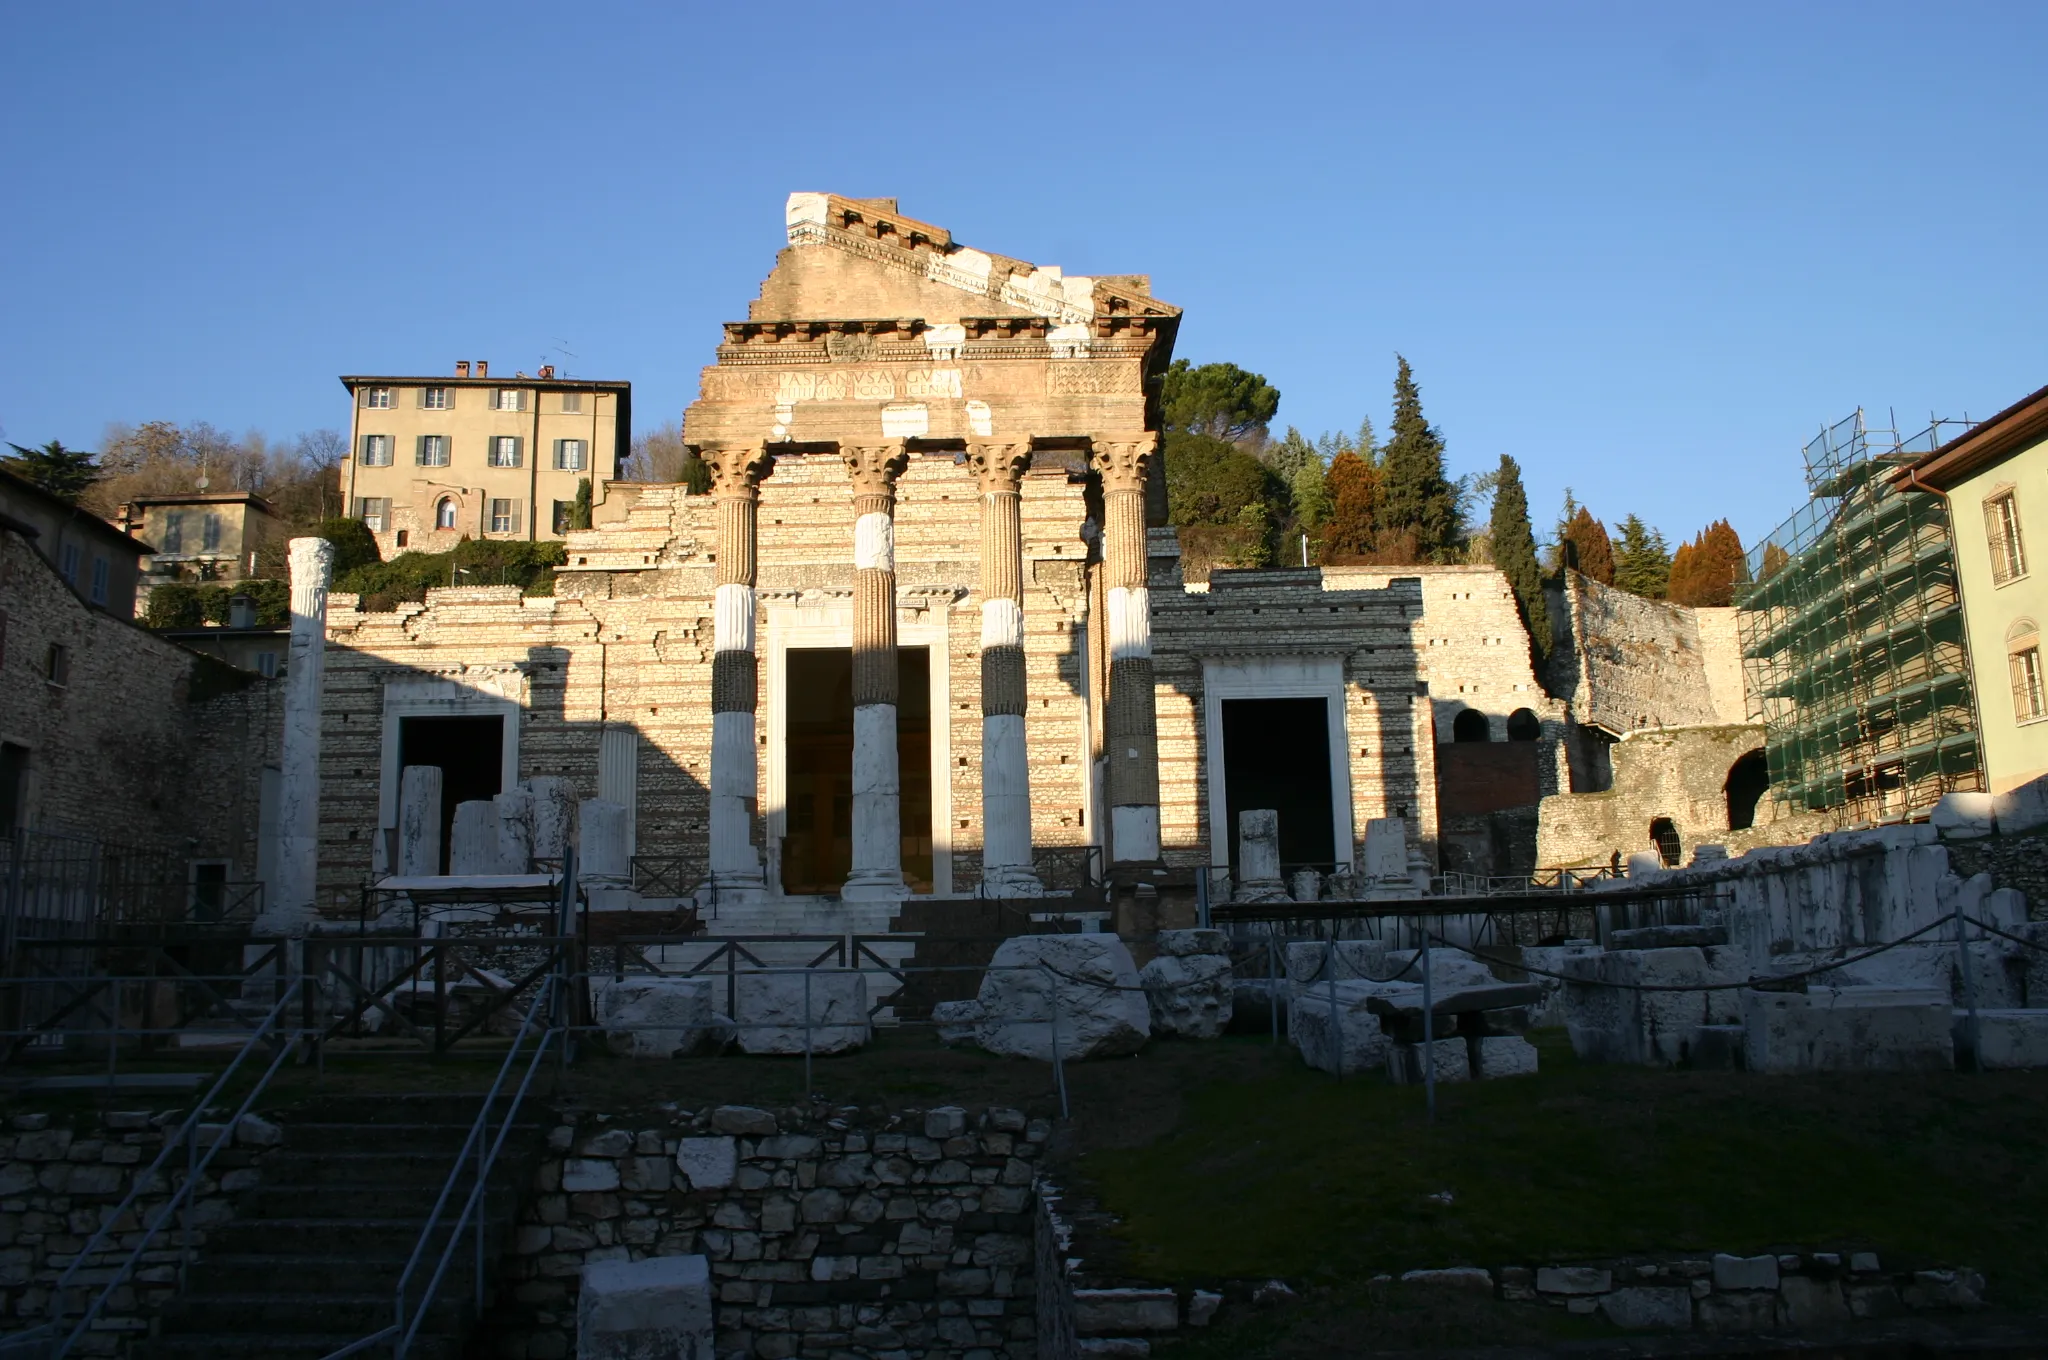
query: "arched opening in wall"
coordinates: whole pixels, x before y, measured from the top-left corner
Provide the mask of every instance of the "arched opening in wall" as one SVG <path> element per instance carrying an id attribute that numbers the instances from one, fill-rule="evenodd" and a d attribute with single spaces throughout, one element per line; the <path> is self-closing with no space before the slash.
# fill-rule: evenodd
<path id="1" fill-rule="evenodd" d="M 1464 708 L 1456 716 L 1453 723 L 1453 740 L 1457 743 L 1490 741 L 1489 723 L 1485 714 L 1477 709 Z"/>
<path id="2" fill-rule="evenodd" d="M 457 525 L 458 513 L 458 505 L 454 497 L 444 497 L 437 504 L 435 515 L 436 528 L 444 530 L 454 529 Z"/>
<path id="3" fill-rule="evenodd" d="M 1510 741 L 1535 741 L 1541 736 L 1541 723 L 1533 711 L 1526 708 L 1516 710 L 1509 715 L 1506 725 L 1507 736 Z"/>
<path id="4" fill-rule="evenodd" d="M 1764 750 L 1756 749 L 1741 756 L 1731 766 L 1724 786 L 1729 831 L 1748 829 L 1754 825 L 1756 808 L 1769 785 L 1769 772 Z"/>
<path id="5" fill-rule="evenodd" d="M 1679 864 L 1683 851 L 1680 837 L 1672 820 L 1668 818 L 1658 817 L 1650 823 L 1649 834 L 1664 865 L 1674 867 Z"/>

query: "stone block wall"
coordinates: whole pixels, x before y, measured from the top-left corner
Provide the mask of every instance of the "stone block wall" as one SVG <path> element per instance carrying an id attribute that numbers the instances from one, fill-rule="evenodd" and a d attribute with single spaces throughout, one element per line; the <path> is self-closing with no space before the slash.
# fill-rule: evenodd
<path id="1" fill-rule="evenodd" d="M 698 1252 L 709 1258 L 718 1303 L 717 1342 L 720 1360 L 898 1352 L 941 1357 L 1034 1356 L 1033 1183 L 1051 1125 L 1014 1110 L 912 1110 L 882 1117 L 822 1107 L 778 1112 L 731 1106 L 687 1112 L 631 1129 L 591 1114 L 555 1128 L 500 1278 L 500 1296 L 482 1352 L 522 1360 L 549 1360 L 572 1353 L 578 1281 L 586 1263 Z"/>
<path id="2" fill-rule="evenodd" d="M 1540 808 L 1536 862 L 1544 868 L 1592 865 L 1656 850 L 1649 831 L 1653 819 L 1669 818 L 1680 837 L 1682 864 L 1700 843 L 1726 844 L 1730 837 L 1726 786 L 1731 767 L 1743 754 L 1763 748 L 1763 731 L 1760 724 L 1637 731 L 1612 746 L 1613 787 L 1603 792 L 1562 794 L 1543 799 Z M 1776 807 L 1767 795 L 1756 806 L 1758 820 L 1771 818 Z"/>
<path id="3" fill-rule="evenodd" d="M 1548 667 L 1550 690 L 1570 701 L 1576 720 L 1621 735 L 1647 728 L 1747 723 L 1733 609 L 1702 610 L 1643 598 L 1568 571 L 1565 586 L 1549 595 L 1558 638 Z"/>

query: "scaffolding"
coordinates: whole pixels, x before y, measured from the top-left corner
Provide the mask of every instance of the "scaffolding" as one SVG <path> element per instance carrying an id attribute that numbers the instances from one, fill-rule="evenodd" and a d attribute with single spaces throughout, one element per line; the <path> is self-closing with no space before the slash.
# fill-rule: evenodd
<path id="1" fill-rule="evenodd" d="M 1869 429 L 1861 408 L 1808 442 L 1804 454 L 1810 501 L 1748 554 L 1748 584 L 1737 588 L 1739 634 L 1751 717 L 1764 723 L 1772 793 L 1791 812 L 1831 814 L 1839 825 L 1900 820 L 1923 812 L 1948 791 L 1981 789 L 1981 767 L 1960 600 L 1944 499 L 1939 496 L 1901 493 L 1888 475 L 1965 431 L 1968 422 L 1936 420 L 1919 435 L 1901 440 L 1895 428 Z"/>

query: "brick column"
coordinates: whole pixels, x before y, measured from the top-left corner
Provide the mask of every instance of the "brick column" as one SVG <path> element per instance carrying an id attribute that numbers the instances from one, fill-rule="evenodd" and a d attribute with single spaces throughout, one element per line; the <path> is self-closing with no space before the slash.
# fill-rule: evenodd
<path id="1" fill-rule="evenodd" d="M 1034 897 L 1042 894 L 1042 886 L 1032 871 L 1031 810 L 1024 726 L 1026 702 L 1022 617 L 1020 479 L 1031 460 L 1028 444 L 970 443 L 966 461 L 977 477 L 981 493 L 980 581 L 982 617 L 980 648 L 983 725 L 981 776 L 983 811 L 983 889 L 991 897 Z"/>
<path id="2" fill-rule="evenodd" d="M 1103 568 L 1106 578 L 1106 637 L 1110 662 L 1104 738 L 1110 850 L 1112 863 L 1149 863 L 1160 859 L 1158 752 L 1150 637 L 1146 520 L 1146 483 L 1158 436 L 1149 432 L 1098 437 L 1094 440 L 1093 461 L 1100 475 L 1104 501 Z"/>
<path id="3" fill-rule="evenodd" d="M 727 892 L 758 893 L 765 887 L 760 855 L 752 840 L 758 789 L 757 703 L 758 677 L 755 638 L 756 533 L 760 480 L 772 471 L 772 458 L 762 445 L 703 447 L 699 453 L 712 475 L 717 518 L 717 583 L 714 596 L 713 723 L 710 781 L 709 867 L 714 886 Z"/>
<path id="4" fill-rule="evenodd" d="M 892 900 L 909 895 L 901 871 L 900 781 L 897 750 L 898 669 L 893 534 L 894 486 L 909 460 L 902 443 L 842 447 L 853 482 L 855 523 L 854 554 L 854 622 L 852 642 L 852 692 L 854 708 L 854 741 L 852 779 L 852 864 L 842 895 L 845 900 Z"/>

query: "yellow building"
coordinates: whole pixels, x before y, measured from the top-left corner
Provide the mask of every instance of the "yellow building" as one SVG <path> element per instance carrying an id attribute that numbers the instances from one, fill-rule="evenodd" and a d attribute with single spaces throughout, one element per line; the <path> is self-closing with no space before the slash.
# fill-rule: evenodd
<path id="1" fill-rule="evenodd" d="M 282 574 L 282 562 L 268 560 L 283 538 L 277 515 L 267 500 L 245 491 L 140 497 L 121 505 L 116 524 L 131 535 L 146 541 L 154 550 L 143 560 L 144 587 L 174 581 L 233 581 L 261 575 Z"/>
<path id="2" fill-rule="evenodd" d="M 2044 671 L 2042 635 L 2048 624 L 2048 388 L 2043 388 L 1893 475 L 1900 489 L 1939 494 L 1948 500 L 1973 683 L 1975 687 L 1987 790 L 1996 795 L 2048 774 L 2048 671 Z"/>
<path id="3" fill-rule="evenodd" d="M 350 448 L 341 470 L 342 490 L 350 513 L 370 526 L 386 559 L 405 550 L 448 551 L 463 537 L 528 540 L 559 539 L 566 532 L 580 481 L 590 480 L 593 503 L 600 503 L 628 450 L 631 434 L 630 383 L 559 378 L 545 365 L 533 376 L 490 377 L 488 363 L 462 361 L 453 377 L 343 376 L 353 407 Z"/>

